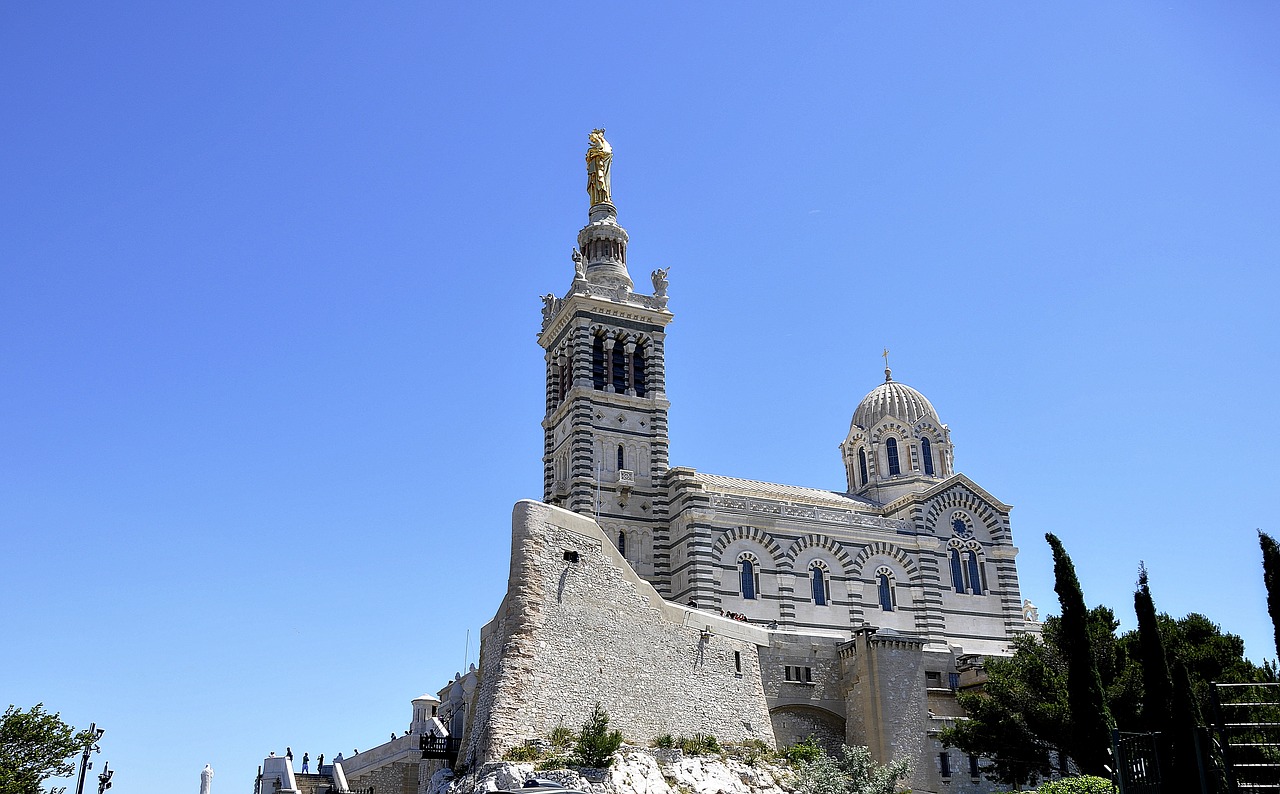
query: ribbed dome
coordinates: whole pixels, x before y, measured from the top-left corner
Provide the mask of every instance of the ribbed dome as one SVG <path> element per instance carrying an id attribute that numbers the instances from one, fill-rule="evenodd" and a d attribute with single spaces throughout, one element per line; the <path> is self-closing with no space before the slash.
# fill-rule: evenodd
<path id="1" fill-rule="evenodd" d="M 854 413 L 852 420 L 853 424 L 869 429 L 886 416 L 891 416 L 911 425 L 923 418 L 928 417 L 941 424 L 935 409 L 926 397 L 918 391 L 904 384 L 892 381 L 886 372 L 886 382 L 875 388 L 862 399 Z"/>

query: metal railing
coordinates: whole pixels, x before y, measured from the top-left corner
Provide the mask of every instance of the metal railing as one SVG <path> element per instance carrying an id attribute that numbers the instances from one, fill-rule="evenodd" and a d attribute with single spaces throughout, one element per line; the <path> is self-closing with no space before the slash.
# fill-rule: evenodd
<path id="1" fill-rule="evenodd" d="M 1215 727 L 1230 791 L 1234 794 L 1280 794 L 1280 683 L 1214 683 L 1212 689 Z"/>

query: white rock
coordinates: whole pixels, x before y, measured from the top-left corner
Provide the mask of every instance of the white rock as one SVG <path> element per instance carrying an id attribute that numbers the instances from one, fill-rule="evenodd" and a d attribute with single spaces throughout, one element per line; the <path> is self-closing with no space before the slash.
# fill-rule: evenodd
<path id="1" fill-rule="evenodd" d="M 679 754 L 663 754 L 672 760 L 661 764 L 651 751 L 635 748 L 624 748 L 599 783 L 591 782 L 574 770 L 552 770 L 535 772 L 533 765 L 506 762 L 487 764 L 471 773 L 452 780 L 438 773 L 433 779 L 429 794 L 479 794 L 486 792 L 520 789 L 527 778 L 534 776 L 554 780 L 567 788 L 597 794 L 791 794 L 789 771 L 760 762 L 754 767 L 736 759 L 723 760 L 714 756 L 683 757 Z"/>

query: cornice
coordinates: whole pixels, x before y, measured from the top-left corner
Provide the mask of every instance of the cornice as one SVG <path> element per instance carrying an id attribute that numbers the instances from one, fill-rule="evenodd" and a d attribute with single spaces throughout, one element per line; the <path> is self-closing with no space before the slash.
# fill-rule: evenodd
<path id="1" fill-rule="evenodd" d="M 555 301 L 553 315 L 545 321 L 538 339 L 541 346 L 546 348 L 565 330 L 580 312 L 650 324 L 662 328 L 673 319 L 673 314 L 665 308 L 666 297 L 640 295 L 623 289 L 614 290 L 592 285 L 584 281 L 575 281 L 572 289 L 577 290 L 584 285 L 591 293 L 573 291 L 564 298 Z"/>

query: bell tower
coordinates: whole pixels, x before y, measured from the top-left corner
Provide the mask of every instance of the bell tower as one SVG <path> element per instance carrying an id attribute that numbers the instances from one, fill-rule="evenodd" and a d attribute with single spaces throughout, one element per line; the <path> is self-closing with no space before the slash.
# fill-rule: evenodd
<path id="1" fill-rule="evenodd" d="M 668 507 L 664 480 L 668 465 L 667 401 L 665 392 L 664 329 L 673 316 L 667 309 L 667 269 L 652 271 L 653 294 L 636 293 L 627 268 L 627 231 L 619 225 L 611 194 L 612 150 L 601 129 L 591 132 L 587 157 L 588 222 L 579 232 L 573 253 L 574 277 L 565 296 L 543 295 L 543 317 L 539 343 L 546 352 L 546 409 L 544 419 L 544 501 L 595 518 L 638 573 L 666 595 L 669 571 Z"/>

